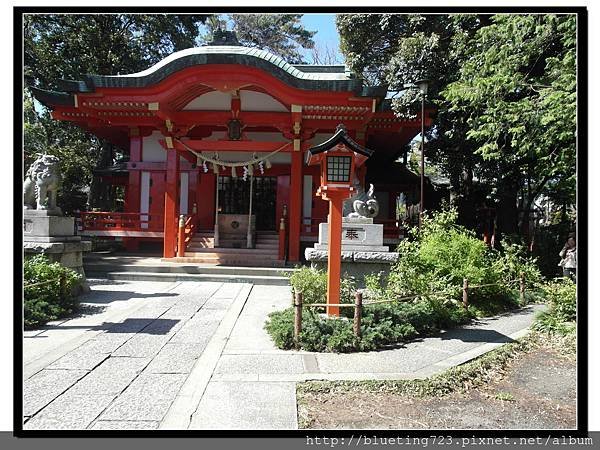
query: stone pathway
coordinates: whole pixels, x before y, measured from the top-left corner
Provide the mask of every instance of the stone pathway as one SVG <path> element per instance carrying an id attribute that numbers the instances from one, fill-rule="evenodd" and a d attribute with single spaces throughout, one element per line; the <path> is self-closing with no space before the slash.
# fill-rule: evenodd
<path id="1" fill-rule="evenodd" d="M 232 304 L 238 296 L 245 300 L 252 285 L 202 282 L 161 283 L 151 282 L 112 282 L 108 284 L 96 284 L 92 281 L 92 292 L 82 299 L 88 307 L 99 308 L 101 304 L 107 309 L 100 313 L 52 325 L 43 330 L 26 333 L 24 345 L 25 378 L 24 387 L 24 429 L 152 429 L 158 427 L 189 374 Z"/>
<path id="2" fill-rule="evenodd" d="M 35 332 L 26 333 L 24 348 L 25 365 L 24 400 L 25 429 L 296 429 L 297 425 L 295 382 L 313 379 L 389 379 L 425 377 L 462 363 L 525 334 L 538 307 L 531 307 L 515 313 L 488 319 L 392 350 L 342 355 L 278 350 L 263 328 L 267 313 L 287 307 L 291 301 L 289 287 L 255 285 L 239 283 L 187 282 L 92 282 L 92 293 L 84 298 L 88 305 L 107 308 L 88 316 L 63 322 Z"/>

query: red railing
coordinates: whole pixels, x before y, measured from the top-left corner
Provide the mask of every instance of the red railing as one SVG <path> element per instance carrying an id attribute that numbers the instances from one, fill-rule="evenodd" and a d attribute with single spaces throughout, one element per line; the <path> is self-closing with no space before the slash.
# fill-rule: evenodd
<path id="1" fill-rule="evenodd" d="M 177 253 L 180 257 L 184 255 L 187 248 L 191 242 L 194 234 L 197 230 L 197 216 L 198 215 L 194 214 L 189 216 L 185 216 L 183 223 L 179 219 L 178 240 L 178 249 Z"/>
<path id="2" fill-rule="evenodd" d="M 162 231 L 164 226 L 162 215 L 145 213 L 126 212 L 91 212 L 85 211 L 80 213 L 77 219 L 78 227 L 78 231 L 82 232 L 89 231 L 116 231 L 120 230 L 131 231 Z"/>
<path id="3" fill-rule="evenodd" d="M 318 235 L 319 224 L 327 222 L 327 217 L 303 217 L 301 227 L 301 235 L 308 236 L 314 236 Z"/>

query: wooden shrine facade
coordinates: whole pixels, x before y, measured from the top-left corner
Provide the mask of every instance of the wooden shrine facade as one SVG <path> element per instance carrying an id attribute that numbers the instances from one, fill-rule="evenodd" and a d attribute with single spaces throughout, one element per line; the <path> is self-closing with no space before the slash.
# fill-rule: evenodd
<path id="1" fill-rule="evenodd" d="M 249 189 L 242 185 L 253 179 L 254 208 L 258 208 L 259 227 L 280 234 L 280 246 L 287 261 L 301 261 L 301 240 L 314 236 L 317 222 L 327 219 L 327 203 L 314 196 L 319 183 L 318 168 L 305 165 L 306 149 L 326 140 L 342 122 L 354 140 L 375 150 L 374 160 L 379 168 L 394 163 L 406 145 L 420 130 L 421 119 L 406 121 L 396 118 L 385 100 L 386 88 L 366 86 L 343 66 L 294 66 L 265 51 L 234 45 L 210 45 L 177 52 L 144 72 L 117 76 L 86 76 L 80 81 L 60 81 L 60 92 L 31 88 L 36 98 L 50 108 L 54 119 L 71 122 L 127 151 L 129 158 L 114 180 L 125 188 L 124 212 L 82 212 L 83 233 L 122 237 L 128 249 L 135 249 L 143 240 L 159 239 L 163 241 L 163 257 L 170 258 L 181 252 L 195 230 L 214 231 L 220 209 L 224 212 L 246 208 L 248 203 L 235 200 Z M 178 224 L 182 214 L 186 222 L 183 248 Z M 367 168 L 362 167 L 356 175 L 364 184 Z M 392 220 L 395 213 L 390 208 L 383 220 Z M 110 182 L 110 174 L 103 177 Z"/>

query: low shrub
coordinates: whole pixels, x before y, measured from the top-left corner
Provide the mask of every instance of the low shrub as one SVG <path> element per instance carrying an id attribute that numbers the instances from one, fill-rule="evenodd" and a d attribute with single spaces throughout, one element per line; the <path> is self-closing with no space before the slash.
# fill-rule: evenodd
<path id="1" fill-rule="evenodd" d="M 473 317 L 490 316 L 519 307 L 518 280 L 523 272 L 530 288 L 540 285 L 541 276 L 533 259 L 527 257 L 522 246 L 506 242 L 502 252 L 490 249 L 471 231 L 456 224 L 457 214 L 455 210 L 449 209 L 424 218 L 421 229 L 410 230 L 410 239 L 403 240 L 398 247 L 400 257 L 387 278 L 380 273 L 365 276 L 364 298 L 367 302 L 375 300 L 387 300 L 391 302 L 365 306 L 362 324 L 362 337 L 358 340 L 353 336 L 351 319 L 354 308 L 342 308 L 340 319 L 329 319 L 317 314 L 323 309 L 305 308 L 303 314 L 303 330 L 299 346 L 306 350 L 343 352 L 374 349 L 407 341 L 415 337 L 468 322 Z M 303 267 L 290 276 L 290 282 L 295 292 L 302 292 L 304 304 L 325 303 L 327 284 L 327 272 Z M 279 348 L 293 348 L 293 309 L 271 314 L 266 328 Z M 354 301 L 355 281 L 342 276 L 341 302 L 350 303 Z M 469 282 L 469 311 L 462 309 L 462 287 L 465 277 Z M 401 302 L 402 297 L 414 297 L 408 302 Z"/>
<path id="2" fill-rule="evenodd" d="M 450 299 L 459 301 L 462 296 L 463 279 L 467 279 L 473 288 L 469 290 L 469 302 L 476 316 L 492 315 L 518 307 L 518 278 L 524 273 L 529 286 L 537 286 L 542 278 L 534 260 L 527 257 L 523 247 L 517 244 L 505 244 L 502 252 L 488 248 L 485 243 L 471 231 L 456 224 L 457 216 L 456 210 L 448 209 L 424 218 L 421 229 L 410 230 L 410 238 L 401 242 L 397 250 L 400 254 L 399 260 L 393 267 L 386 283 L 376 276 L 369 277 L 367 286 L 368 291 L 378 298 L 392 299 L 405 296 L 421 294 L 423 298 L 434 296 L 443 300 Z M 474 286 L 487 285 L 483 287 Z"/>
<path id="3" fill-rule="evenodd" d="M 80 281 L 82 277 L 72 270 L 64 267 L 58 263 L 52 263 L 43 255 L 38 255 L 24 260 L 24 322 L 26 329 L 42 325 L 50 321 L 64 317 L 72 313 L 77 307 L 79 303 L 76 297 L 71 294 Z M 59 282 L 62 276 L 64 283 Z M 39 285 L 36 283 L 45 283 Z"/>
<path id="4" fill-rule="evenodd" d="M 315 269 L 305 266 L 300 267 L 290 275 L 290 283 L 295 293 L 301 292 L 303 295 L 303 303 L 309 304 L 326 302 L 327 286 L 327 272 L 323 270 Z M 341 282 L 340 302 L 345 303 L 350 303 L 354 302 L 354 294 L 356 290 L 355 280 L 351 277 L 343 276 Z"/>
<path id="5" fill-rule="evenodd" d="M 577 310 L 577 306 L 576 285 L 569 278 L 561 278 L 552 280 L 543 285 L 541 289 L 548 304 L 548 309 L 538 315 L 533 327 L 541 331 L 565 335 L 574 332 Z"/>
<path id="6" fill-rule="evenodd" d="M 300 347 L 305 350 L 321 352 L 325 351 L 334 352 L 368 351 L 409 341 L 419 335 L 426 335 L 438 330 L 467 323 L 473 316 L 461 307 L 454 304 L 442 305 L 436 300 L 405 303 L 372 305 L 364 308 L 361 330 L 361 338 L 357 339 L 353 333 L 353 322 L 346 317 L 336 318 L 328 318 L 305 307 L 302 314 L 302 331 L 300 337 Z M 284 349 L 290 349 L 294 347 L 293 331 L 294 321 L 293 307 L 288 309 L 271 313 L 265 327 L 277 347 Z"/>

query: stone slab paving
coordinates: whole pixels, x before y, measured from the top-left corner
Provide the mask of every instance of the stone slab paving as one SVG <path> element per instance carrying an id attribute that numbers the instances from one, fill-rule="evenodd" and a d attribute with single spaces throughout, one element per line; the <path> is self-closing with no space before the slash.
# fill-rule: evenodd
<path id="1" fill-rule="evenodd" d="M 295 383 L 287 382 L 210 382 L 196 412 L 192 417 L 190 429 L 288 429 L 297 428 L 296 398 Z"/>
<path id="2" fill-rule="evenodd" d="M 524 334 L 539 306 L 533 306 L 518 312 L 484 320 L 471 325 L 412 342 L 398 348 L 375 352 L 348 354 L 325 354 L 277 349 L 264 329 L 265 320 L 270 312 L 290 307 L 290 287 L 208 282 L 113 282 L 92 284 L 92 292 L 86 299 L 104 309 L 88 316 L 55 323 L 45 329 L 27 333 L 25 345 L 24 418 L 27 429 L 297 429 L 295 383 L 311 379 L 391 379 L 425 377 L 466 361 Z"/>
<path id="3" fill-rule="evenodd" d="M 277 349 L 264 329 L 265 320 L 270 312 L 290 307 L 290 287 L 268 286 L 254 286 L 246 304 L 232 331 L 189 424 L 189 429 L 261 429 L 268 428 L 291 429 L 297 428 L 295 395 L 288 395 L 288 389 L 297 382 L 313 379 L 345 380 L 421 378 L 442 371 L 450 365 L 460 364 L 517 337 L 526 330 L 540 306 L 533 306 L 517 312 L 479 321 L 469 326 L 440 333 L 436 336 L 416 340 L 398 348 L 380 351 L 349 354 L 327 354 L 298 351 L 284 351 Z"/>
<path id="4" fill-rule="evenodd" d="M 27 380 L 23 387 L 23 403 L 25 416 L 31 416 L 36 413 L 54 399 L 64 392 L 87 374 L 87 370 L 42 370 Z"/>
<path id="5" fill-rule="evenodd" d="M 103 395 L 75 394 L 68 391 L 59 396 L 41 411 L 24 424 L 24 429 L 29 430 L 37 430 L 76 429 L 74 430 L 86 429 L 89 425 L 114 399 L 115 395 Z"/>
<path id="6" fill-rule="evenodd" d="M 104 421 L 108 420 L 143 421 L 161 421 L 178 392 L 186 378 L 187 374 L 144 374 L 134 380 L 120 396 L 103 412 L 98 416 L 98 420 Z"/>
<path id="7" fill-rule="evenodd" d="M 92 293 L 85 298 L 105 307 L 106 312 L 55 323 L 43 330 L 29 333 L 29 338 L 43 342 L 47 354 L 42 354 L 31 345 L 24 355 L 26 364 L 30 361 L 30 372 L 24 380 L 24 429 L 157 429 L 160 423 L 231 304 L 244 285 L 207 282 L 178 282 L 174 283 L 134 282 L 96 283 L 92 280 Z M 202 308 L 213 295 L 217 300 L 208 308 Z M 145 302 L 137 302 L 145 297 Z"/>

